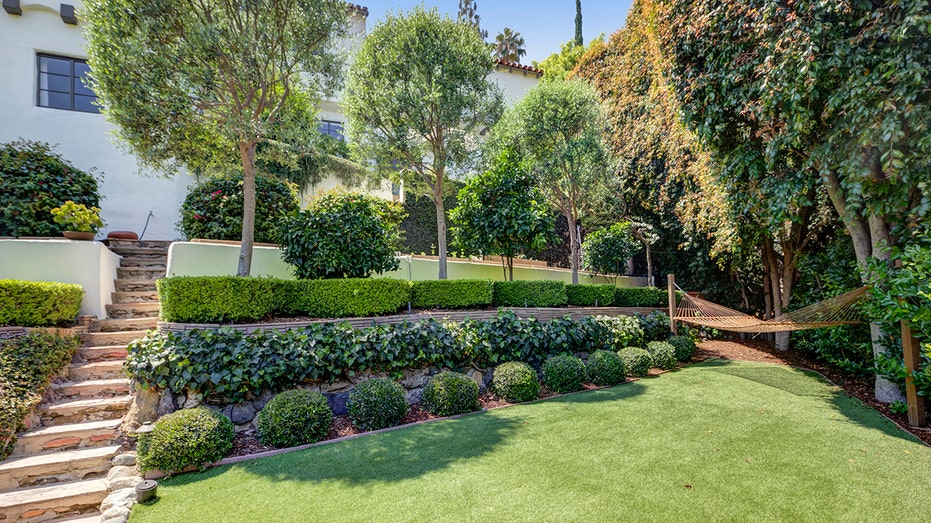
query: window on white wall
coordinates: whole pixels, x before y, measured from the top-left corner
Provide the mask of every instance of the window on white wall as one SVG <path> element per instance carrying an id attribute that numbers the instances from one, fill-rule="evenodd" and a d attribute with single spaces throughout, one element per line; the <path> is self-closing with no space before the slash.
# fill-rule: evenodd
<path id="1" fill-rule="evenodd" d="M 333 138 L 339 140 L 344 140 L 343 125 L 341 122 L 323 120 L 320 123 L 320 132 Z"/>
<path id="2" fill-rule="evenodd" d="M 93 113 L 100 113 L 99 107 L 95 105 L 97 98 L 90 88 L 85 85 L 85 79 L 88 79 L 89 71 L 86 61 L 78 59 L 42 54 L 38 54 L 37 58 L 38 64 L 38 81 L 37 106 Z"/>

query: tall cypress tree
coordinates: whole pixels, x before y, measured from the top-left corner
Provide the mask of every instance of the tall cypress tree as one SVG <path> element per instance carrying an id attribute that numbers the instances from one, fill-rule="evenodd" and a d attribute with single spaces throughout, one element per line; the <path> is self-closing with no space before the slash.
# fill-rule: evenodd
<path id="1" fill-rule="evenodd" d="M 582 21 L 581 0 L 576 0 L 576 12 L 577 10 L 575 21 L 575 45 L 579 46 L 583 46 L 584 44 L 582 32 Z"/>

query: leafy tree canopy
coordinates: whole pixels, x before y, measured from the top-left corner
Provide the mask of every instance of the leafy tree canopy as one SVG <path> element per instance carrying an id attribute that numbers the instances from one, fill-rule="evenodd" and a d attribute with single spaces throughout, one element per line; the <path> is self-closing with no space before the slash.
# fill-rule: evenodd
<path id="1" fill-rule="evenodd" d="M 626 261 L 641 250 L 641 242 L 634 236 L 630 222 L 619 222 L 608 227 L 589 233 L 582 245 L 583 259 L 583 264 L 586 270 L 605 275 L 617 275 L 625 273 Z"/>

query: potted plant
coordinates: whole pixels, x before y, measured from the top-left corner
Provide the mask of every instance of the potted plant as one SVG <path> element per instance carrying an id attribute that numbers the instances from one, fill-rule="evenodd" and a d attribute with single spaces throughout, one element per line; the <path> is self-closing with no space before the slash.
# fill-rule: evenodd
<path id="1" fill-rule="evenodd" d="M 62 205 L 51 210 L 55 223 L 63 225 L 68 229 L 62 233 L 65 237 L 74 240 L 93 240 L 96 232 L 105 225 L 99 216 L 100 209 L 96 207 L 89 208 L 82 204 L 78 204 L 69 200 Z"/>

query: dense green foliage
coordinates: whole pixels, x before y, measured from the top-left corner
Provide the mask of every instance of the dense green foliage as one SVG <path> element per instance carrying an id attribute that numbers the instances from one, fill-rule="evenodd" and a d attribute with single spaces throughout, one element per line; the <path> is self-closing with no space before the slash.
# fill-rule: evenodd
<path id="1" fill-rule="evenodd" d="M 82 285 L 51 282 L 36 282 L 13 280 L 0 280 L 0 325 L 35 326 L 49 326 L 74 321 L 78 314 L 84 293 Z"/>
<path id="2" fill-rule="evenodd" d="M 190 188 L 180 209 L 181 217 L 178 228 L 184 237 L 190 239 L 194 238 L 237 241 L 242 238 L 243 196 L 243 178 L 241 174 L 221 177 L 211 177 Z M 298 210 L 299 203 L 295 187 L 275 178 L 264 176 L 256 176 L 255 242 L 277 243 L 278 239 L 277 231 L 281 220 L 287 215 Z"/>
<path id="3" fill-rule="evenodd" d="M 493 303 L 497 306 L 532 307 L 557 307 L 566 305 L 568 301 L 564 283 L 557 281 L 522 281 L 495 281 Z"/>
<path id="4" fill-rule="evenodd" d="M 348 414 L 354 425 L 363 430 L 376 430 L 399 425 L 409 409 L 402 386 L 388 378 L 372 378 L 357 384 L 350 392 L 347 404 Z"/>
<path id="5" fill-rule="evenodd" d="M 33 408 L 39 404 L 51 378 L 55 376 L 69 363 L 80 342 L 77 338 L 63 338 L 48 334 L 33 333 L 22 337 L 0 341 L 0 460 L 6 459 L 12 451 L 16 440 L 16 433 L 24 429 L 23 421 Z"/>
<path id="6" fill-rule="evenodd" d="M 626 347 L 617 353 L 623 359 L 625 374 L 630 376 L 637 377 L 646 376 L 653 365 L 651 354 L 646 350 L 638 347 Z"/>
<path id="7" fill-rule="evenodd" d="M 677 363 L 675 348 L 670 343 L 663 341 L 655 341 L 647 343 L 646 348 L 650 355 L 653 367 L 659 368 L 665 370 L 669 370 L 675 368 Z"/>
<path id="8" fill-rule="evenodd" d="M 664 289 L 653 287 L 633 287 L 631 288 L 616 288 L 614 298 L 614 305 L 618 307 L 668 307 L 668 292 Z"/>
<path id="9" fill-rule="evenodd" d="M 174 322 L 203 323 L 238 323 L 258 320 L 270 316 L 288 317 L 303 316 L 330 318 L 379 315 L 397 311 L 410 300 L 411 287 L 408 281 L 387 279 L 282 280 L 270 278 L 212 276 L 208 277 L 175 277 L 158 280 L 158 287 L 162 320 Z"/>
<path id="10" fill-rule="evenodd" d="M 539 396 L 540 386 L 536 373 L 530 366 L 523 362 L 506 362 L 496 367 L 493 374 L 492 387 L 498 396 L 511 403 L 517 403 L 535 400 Z"/>
<path id="11" fill-rule="evenodd" d="M 455 280 L 432 280 L 416 281 L 411 283 L 411 302 L 413 307 L 422 308 L 480 308 L 493 304 L 494 286 L 491 280 L 477 280 L 457 279 Z"/>
<path id="12" fill-rule="evenodd" d="M 413 194 L 405 194 L 404 209 L 405 216 L 400 225 L 403 236 L 401 248 L 401 252 L 417 255 L 437 255 L 437 225 L 435 205 L 430 197 Z M 458 204 L 456 194 L 463 183 L 450 179 L 446 185 L 447 190 L 455 193 L 444 197 L 444 209 L 451 212 Z"/>
<path id="13" fill-rule="evenodd" d="M 137 446 L 140 471 L 159 470 L 170 473 L 182 471 L 190 467 L 203 468 L 225 457 L 232 447 L 234 432 L 234 426 L 230 419 L 223 414 L 207 407 L 202 406 L 191 409 L 184 409 L 165 415 L 157 420 L 151 433 L 142 436 Z"/>
<path id="14" fill-rule="evenodd" d="M 668 315 L 660 311 L 654 311 L 646 315 L 637 314 L 636 317 L 643 333 L 642 343 L 648 343 L 652 341 L 664 341 L 670 336 L 670 324 Z"/>
<path id="15" fill-rule="evenodd" d="M 540 369 L 543 382 L 550 390 L 559 393 L 568 393 L 577 391 L 582 389 L 586 374 L 586 368 L 584 362 L 576 356 L 569 354 L 560 354 L 549 358 L 544 362 Z"/>
<path id="16" fill-rule="evenodd" d="M 673 346 L 675 358 L 681 362 L 688 362 L 692 360 L 697 349 L 695 341 L 692 337 L 685 335 L 670 336 L 666 342 Z"/>
<path id="17" fill-rule="evenodd" d="M 641 343 L 642 333 L 636 319 L 597 317 L 574 320 L 567 318 L 541 322 L 534 318 L 521 319 L 504 310 L 491 320 L 469 320 L 459 323 L 442 323 L 431 319 L 418 322 L 372 326 L 357 330 L 341 323 L 316 323 L 303 328 L 284 331 L 270 330 L 247 334 L 231 329 L 197 330 L 180 333 L 152 333 L 130 344 L 126 367 L 129 374 L 145 387 L 182 393 L 194 392 L 207 396 L 216 396 L 235 402 L 260 391 L 287 389 L 308 381 L 332 381 L 346 379 L 361 372 L 392 373 L 428 367 L 455 369 L 468 368 L 490 368 L 507 361 L 523 361 L 538 367 L 549 356 L 566 352 L 578 353 L 620 349 L 628 344 Z"/>
<path id="18" fill-rule="evenodd" d="M 400 245 L 400 232 L 398 227 L 403 217 L 401 205 L 375 196 L 338 190 L 324 193 L 314 198 L 305 209 L 281 222 L 279 236 L 282 247 L 282 259 L 294 267 L 295 275 L 300 279 L 339 278 L 362 278 L 397 269 L 400 264 L 395 255 Z"/>
<path id="19" fill-rule="evenodd" d="M 582 244 L 582 265 L 586 270 L 605 275 L 619 275 L 626 272 L 627 260 L 636 254 L 642 249 L 642 244 L 632 235 L 630 222 L 620 222 L 605 228 L 594 231 L 588 234 Z"/>
<path id="20" fill-rule="evenodd" d="M 324 438 L 329 431 L 333 415 L 325 397 L 320 392 L 303 389 L 293 389 L 278 394 L 267 403 L 259 413 L 256 423 L 259 440 L 264 444 L 280 448 L 293 447 L 316 442 Z"/>
<path id="21" fill-rule="evenodd" d="M 445 371 L 432 376 L 424 386 L 422 398 L 422 405 L 425 410 L 440 416 L 450 416 L 462 414 L 478 410 L 479 406 L 478 400 L 479 388 L 475 381 L 464 374 L 453 372 Z"/>
<path id="22" fill-rule="evenodd" d="M 613 351 L 599 350 L 590 354 L 586 366 L 586 374 L 588 381 L 599 386 L 612 386 L 625 381 L 625 361 L 618 353 Z"/>
<path id="23" fill-rule="evenodd" d="M 92 175 L 77 169 L 45 143 L 20 140 L 0 144 L 0 236 L 57 236 L 67 228 L 55 222 L 51 213 L 52 209 L 60 206 L 69 200 L 90 207 L 99 207 L 98 181 Z"/>
<path id="24" fill-rule="evenodd" d="M 50 212 L 52 213 L 54 222 L 60 225 L 67 231 L 71 231 L 91 233 L 95 233 L 105 225 L 99 215 L 100 211 L 99 207 L 92 206 L 88 208 L 86 205 L 67 200 L 61 206 L 53 208 Z"/>
<path id="25" fill-rule="evenodd" d="M 606 307 L 614 304 L 616 290 L 614 285 L 608 284 L 570 284 L 565 286 L 568 305 L 581 306 L 593 306 Z"/>

